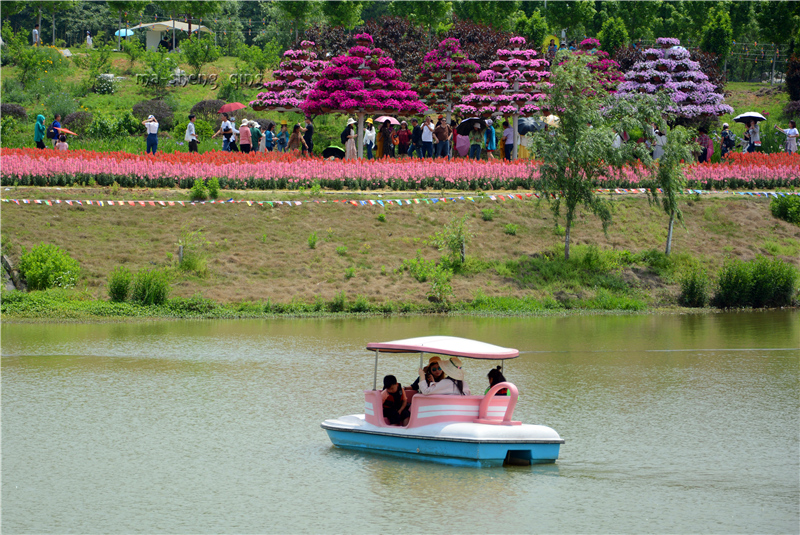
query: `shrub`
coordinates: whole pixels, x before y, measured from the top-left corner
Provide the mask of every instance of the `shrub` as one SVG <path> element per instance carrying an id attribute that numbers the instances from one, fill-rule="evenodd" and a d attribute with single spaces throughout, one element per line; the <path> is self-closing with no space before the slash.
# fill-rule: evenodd
<path id="1" fill-rule="evenodd" d="M 222 100 L 214 99 L 216 100 L 208 100 L 200 101 L 191 108 L 190 113 L 197 116 L 196 123 L 202 119 L 217 128 L 218 128 L 221 123 L 219 116 L 218 111 L 226 102 Z"/>
<path id="2" fill-rule="evenodd" d="M 103 74 L 99 74 L 96 78 L 95 85 L 95 92 L 99 94 L 114 94 L 116 87 L 114 75 L 109 73 L 105 73 Z"/>
<path id="3" fill-rule="evenodd" d="M 210 299 L 195 294 L 192 298 L 174 298 L 167 301 L 166 306 L 173 312 L 182 314 L 191 313 L 207 314 L 217 308 L 217 304 Z"/>
<path id="4" fill-rule="evenodd" d="M 516 235 L 518 230 L 518 225 L 514 224 L 507 224 L 504 228 L 504 233 L 510 235 Z"/>
<path id="5" fill-rule="evenodd" d="M 2 97 L 4 102 L 3 107 L 8 103 L 28 104 L 32 98 L 24 89 L 23 85 L 17 80 L 11 78 L 7 78 L 2 81 Z"/>
<path id="6" fill-rule="evenodd" d="M 783 109 L 784 115 L 791 119 L 797 119 L 800 115 L 800 100 L 796 101 L 791 101 L 787 103 Z"/>
<path id="7" fill-rule="evenodd" d="M 350 312 L 363 313 L 369 312 L 370 308 L 369 302 L 365 296 L 361 295 L 357 295 L 355 301 L 350 305 L 349 310 Z"/>
<path id="8" fill-rule="evenodd" d="M 178 242 L 178 246 L 183 248 L 182 258 L 180 260 L 179 268 L 184 271 L 191 271 L 200 276 L 205 276 L 207 273 L 206 250 L 208 243 L 201 229 L 194 231 L 190 231 L 187 229 L 182 229 L 180 238 Z"/>
<path id="9" fill-rule="evenodd" d="M 678 300 L 679 304 L 688 307 L 704 307 L 709 304 L 710 296 L 710 280 L 706 270 L 701 268 L 691 269 L 680 281 L 681 291 Z"/>
<path id="10" fill-rule="evenodd" d="M 128 269 L 123 266 L 118 266 L 111 274 L 109 277 L 108 286 L 108 293 L 111 301 L 118 302 L 123 302 L 127 299 L 130 292 L 130 287 L 133 275 Z"/>
<path id="11" fill-rule="evenodd" d="M 340 291 L 328 305 L 328 310 L 331 312 L 342 312 L 346 310 L 347 306 L 347 302 L 346 297 L 343 291 Z"/>
<path id="12" fill-rule="evenodd" d="M 438 232 L 432 236 L 430 242 L 440 250 L 447 253 L 452 265 L 459 265 L 465 261 L 465 256 L 466 246 L 472 237 L 467 225 L 467 214 L 460 218 L 455 217 L 448 223 L 444 226 L 443 230 Z"/>
<path id="13" fill-rule="evenodd" d="M 237 84 L 232 83 L 228 77 L 223 77 L 220 82 L 217 97 L 227 102 L 234 102 L 246 100 L 247 98 L 241 86 Z"/>
<path id="14" fill-rule="evenodd" d="M 798 270 L 792 265 L 777 258 L 771 260 L 759 255 L 751 263 L 750 305 L 756 308 L 790 306 L 796 290 L 796 283 L 798 279 Z"/>
<path id="15" fill-rule="evenodd" d="M 483 220 L 486 221 L 493 221 L 495 210 L 491 208 L 486 208 L 481 210 L 481 215 Z"/>
<path id="16" fill-rule="evenodd" d="M 345 246 L 340 246 L 336 247 L 336 253 L 341 256 L 343 256 L 347 254 L 347 247 Z"/>
<path id="17" fill-rule="evenodd" d="M 79 263 L 55 245 L 41 243 L 33 248 L 28 253 L 23 246 L 19 267 L 20 274 L 24 277 L 30 290 L 43 290 L 54 287 L 71 288 L 75 286 L 80 272 Z"/>
<path id="18" fill-rule="evenodd" d="M 135 62 L 137 60 L 144 54 L 144 47 L 139 39 L 126 40 L 121 40 L 121 48 L 123 53 L 128 57 L 129 61 L 128 72 L 132 69 Z"/>
<path id="19" fill-rule="evenodd" d="M 195 132 L 200 140 L 205 140 L 210 139 L 214 132 L 213 128 L 207 121 L 197 118 L 195 120 Z M 186 119 L 175 124 L 173 128 L 176 138 L 182 139 L 187 127 L 188 119 Z"/>
<path id="20" fill-rule="evenodd" d="M 98 114 L 86 130 L 86 133 L 91 137 L 99 139 L 114 139 L 141 132 L 142 126 L 129 111 L 121 115 L 112 115 Z"/>
<path id="21" fill-rule="evenodd" d="M 209 194 L 212 199 L 217 199 L 219 195 L 220 186 L 219 181 L 217 177 L 213 177 L 207 181 L 207 187 L 209 191 Z"/>
<path id="22" fill-rule="evenodd" d="M 14 117 L 17 121 L 23 121 L 27 120 L 27 113 L 24 107 L 18 104 L 8 103 L 2 103 L 0 106 L 0 116 L 10 116 Z"/>
<path id="23" fill-rule="evenodd" d="M 720 308 L 729 308 L 744 307 L 749 303 L 750 283 L 750 269 L 748 264 L 738 259 L 728 259 L 725 262 L 718 275 L 718 279 L 716 292 L 714 296 L 714 304 Z"/>
<path id="24" fill-rule="evenodd" d="M 141 270 L 134 276 L 131 297 L 132 301 L 136 302 L 143 305 L 160 305 L 166 302 L 170 290 L 168 274 L 163 270 L 158 269 L 154 270 Z"/>
<path id="25" fill-rule="evenodd" d="M 154 99 L 140 102 L 134 105 L 132 110 L 133 116 L 141 122 L 146 119 L 149 115 L 154 115 L 158 121 L 160 131 L 169 131 L 173 129 L 174 121 L 174 113 L 170 103 L 159 99 Z"/>
<path id="26" fill-rule="evenodd" d="M 780 196 L 772 200 L 770 204 L 770 209 L 773 216 L 791 223 L 800 224 L 800 195 L 787 195 L 785 196 Z"/>
<path id="27" fill-rule="evenodd" d="M 447 303 L 453 294 L 452 287 L 450 283 L 454 272 L 439 265 L 433 270 L 430 284 L 430 288 L 427 297 L 429 301 L 439 303 Z"/>
<path id="28" fill-rule="evenodd" d="M 12 132 L 18 129 L 20 125 L 18 121 L 14 117 L 9 115 L 10 116 L 0 116 L 0 133 L 7 133 Z"/>
<path id="29" fill-rule="evenodd" d="M 354 277 L 355 275 L 355 267 L 349 267 L 345 269 L 345 279 L 348 280 Z"/>
<path id="30" fill-rule="evenodd" d="M 75 100 L 66 92 L 56 92 L 47 97 L 44 104 L 49 113 L 51 118 L 58 114 L 63 118 L 64 118 L 76 111 L 78 106 Z"/>
<path id="31" fill-rule="evenodd" d="M 190 199 L 193 201 L 203 201 L 208 199 L 208 193 L 202 179 L 197 179 L 193 181 L 193 185 L 190 191 Z"/>
<path id="32" fill-rule="evenodd" d="M 427 261 L 421 257 L 421 252 L 418 248 L 415 259 L 409 260 L 403 260 L 402 269 L 408 271 L 414 279 L 420 282 L 426 282 L 432 275 L 436 268 L 436 265 L 434 261 Z"/>
<path id="33" fill-rule="evenodd" d="M 75 111 L 77 112 L 71 113 L 62 119 L 62 125 L 80 135 L 85 135 L 93 121 L 93 116 L 90 112 L 82 111 Z"/>
<path id="34" fill-rule="evenodd" d="M 314 231 L 309 235 L 308 240 L 308 245 L 310 249 L 315 249 L 318 241 L 318 237 L 316 231 Z"/>
<path id="35" fill-rule="evenodd" d="M 386 218 L 385 214 L 382 213 L 378 215 L 377 220 L 380 222 L 386 222 Z"/>

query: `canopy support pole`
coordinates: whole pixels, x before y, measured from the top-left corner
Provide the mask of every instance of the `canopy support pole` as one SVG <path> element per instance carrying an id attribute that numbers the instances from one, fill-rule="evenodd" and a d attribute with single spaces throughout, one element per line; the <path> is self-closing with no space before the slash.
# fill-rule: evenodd
<path id="1" fill-rule="evenodd" d="M 375 360 L 374 373 L 373 390 L 377 390 L 377 374 L 378 360 L 379 350 L 375 350 Z"/>
<path id="2" fill-rule="evenodd" d="M 363 138 L 364 127 L 365 119 L 365 113 L 363 107 L 358 111 L 357 134 L 356 142 L 357 146 L 357 155 L 359 159 L 363 158 L 364 147 Z"/>

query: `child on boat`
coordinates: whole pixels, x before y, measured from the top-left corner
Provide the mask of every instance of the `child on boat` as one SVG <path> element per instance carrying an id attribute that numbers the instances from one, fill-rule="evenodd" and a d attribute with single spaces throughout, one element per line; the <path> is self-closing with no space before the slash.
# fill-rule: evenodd
<path id="1" fill-rule="evenodd" d="M 402 387 L 397 381 L 395 376 L 388 375 L 383 378 L 384 389 L 381 393 L 383 412 L 383 416 L 388 419 L 391 425 L 407 425 L 410 417 L 410 412 L 408 408 L 408 400 Z"/>
<path id="2" fill-rule="evenodd" d="M 484 394 L 487 394 L 490 388 L 497 384 L 502 382 L 506 382 L 506 380 L 501 370 L 502 370 L 501 366 L 497 366 L 496 368 L 491 369 L 487 375 L 489 382 L 489 386 L 486 390 Z M 496 395 L 509 395 L 507 387 L 499 390 Z"/>

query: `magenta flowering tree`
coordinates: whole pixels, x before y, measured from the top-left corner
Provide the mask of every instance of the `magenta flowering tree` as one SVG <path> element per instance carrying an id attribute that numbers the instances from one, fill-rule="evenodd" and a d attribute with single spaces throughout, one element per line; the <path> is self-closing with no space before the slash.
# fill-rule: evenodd
<path id="1" fill-rule="evenodd" d="M 486 118 L 498 115 L 512 118 L 516 129 L 519 117 L 548 114 L 546 90 L 552 85 L 549 81 L 550 74 L 549 69 L 550 63 L 538 54 L 537 50 L 524 48 L 526 42 L 525 38 L 516 36 L 509 39 L 511 49 L 501 49 L 497 51 L 498 60 L 490 63 L 490 69 L 481 71 L 478 75 L 478 82 L 471 84 L 471 93 L 461 97 L 461 103 L 454 108 L 466 117 L 479 116 Z M 514 158 L 516 158 L 519 143 L 514 143 Z"/>
<path id="2" fill-rule="evenodd" d="M 591 60 L 587 66 L 594 74 L 600 86 L 608 93 L 616 93 L 617 88 L 625 79 L 623 73 L 619 70 L 620 66 L 617 62 L 611 59 L 608 53 L 599 49 L 601 44 L 600 41 L 594 38 L 587 38 L 580 43 L 579 48 L 571 53 L 576 56 L 588 56 Z"/>
<path id="3" fill-rule="evenodd" d="M 284 59 L 273 73 L 274 80 L 263 84 L 264 91 L 260 92 L 255 100 L 250 102 L 250 107 L 256 111 L 271 110 L 282 112 L 301 111 L 300 104 L 304 101 L 316 82 L 322 70 L 328 66 L 328 61 L 317 60 L 317 55 L 312 49 L 315 43 L 311 41 L 302 41 L 300 50 L 287 50 L 284 54 Z"/>
<path id="4" fill-rule="evenodd" d="M 317 115 L 323 113 L 333 113 L 356 114 L 358 118 L 358 152 L 360 158 L 363 154 L 363 123 L 366 114 L 377 114 L 409 116 L 423 112 L 428 107 L 421 102 L 409 83 L 401 81 L 401 71 L 395 67 L 394 61 L 379 48 L 372 48 L 372 37 L 365 33 L 354 36 L 358 46 L 351 47 L 347 54 L 332 58 L 329 65 L 320 73 L 320 77 L 300 107 L 306 115 Z"/>
<path id="5" fill-rule="evenodd" d="M 638 92 L 652 94 L 661 91 L 668 93 L 672 102 L 666 111 L 681 119 L 696 120 L 705 117 L 717 116 L 733 112 L 732 107 L 724 103 L 724 96 L 702 71 L 699 63 L 691 60 L 689 51 L 680 46 L 680 40 L 673 38 L 658 38 L 656 44 L 661 47 L 644 50 L 645 59 L 636 62 L 625 75 L 625 81 L 618 88 L 618 95 L 623 98 L 627 94 Z"/>
<path id="6" fill-rule="evenodd" d="M 467 54 L 461 49 L 459 40 L 455 38 L 447 38 L 439 43 L 437 48 L 428 52 L 425 56 L 419 73 L 415 79 L 414 88 L 427 105 L 428 110 L 446 114 L 446 120 L 449 124 L 455 105 L 459 103 L 462 97 L 470 91 L 470 83 L 475 81 L 480 67 L 476 62 L 469 59 Z"/>

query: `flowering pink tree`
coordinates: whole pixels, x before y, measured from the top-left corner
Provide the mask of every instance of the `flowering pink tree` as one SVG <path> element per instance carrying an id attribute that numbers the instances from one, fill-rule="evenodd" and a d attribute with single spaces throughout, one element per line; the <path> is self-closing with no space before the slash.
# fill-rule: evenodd
<path id="1" fill-rule="evenodd" d="M 401 71 L 395 67 L 394 61 L 378 48 L 372 48 L 373 37 L 365 32 L 354 36 L 358 46 L 351 47 L 347 54 L 332 58 L 329 66 L 321 72 L 321 76 L 300 107 L 307 115 L 335 112 L 358 115 L 358 156 L 363 157 L 363 125 L 365 114 L 379 114 L 409 116 L 420 113 L 427 108 L 419 99 L 417 93 L 411 90 L 410 84 L 400 80 Z"/>
<path id="2" fill-rule="evenodd" d="M 695 119 L 733 113 L 731 106 L 723 103 L 724 96 L 702 71 L 699 63 L 691 60 L 689 51 L 680 46 L 680 40 L 672 38 L 658 38 L 656 44 L 662 48 L 653 48 L 645 50 L 645 60 L 636 62 L 625 75 L 626 81 L 619 86 L 617 93 L 621 96 L 637 92 L 652 94 L 662 90 L 668 93 L 673 104 L 666 110 L 680 118 Z"/>
<path id="3" fill-rule="evenodd" d="M 588 68 L 594 73 L 600 85 L 606 92 L 615 93 L 617 88 L 625 79 L 623 74 L 619 69 L 620 65 L 616 61 L 609 59 L 609 54 L 599 49 L 600 47 L 600 41 L 593 38 L 587 38 L 580 43 L 579 48 L 571 53 L 576 56 L 589 56 L 592 61 L 588 64 Z"/>
<path id="4" fill-rule="evenodd" d="M 526 43 L 525 37 L 513 37 L 509 41 L 512 49 L 501 49 L 497 51 L 498 61 L 490 63 L 490 69 L 481 71 L 478 76 L 479 81 L 471 85 L 471 93 L 461 98 L 461 103 L 455 108 L 465 116 L 481 116 L 488 118 L 497 115 L 513 118 L 514 129 L 518 127 L 518 117 L 547 114 L 546 91 L 552 85 L 548 80 L 551 74 L 548 70 L 550 63 L 542 58 L 537 59 L 538 51 L 523 48 Z M 514 143 L 514 159 L 517 155 L 518 143 Z"/>
<path id="5" fill-rule="evenodd" d="M 304 101 L 316 82 L 322 70 L 327 67 L 329 62 L 317 59 L 317 55 L 312 49 L 316 43 L 309 41 L 301 41 L 301 50 L 287 50 L 284 54 L 284 59 L 273 73 L 274 81 L 263 83 L 264 91 L 259 93 L 256 100 L 250 102 L 250 107 L 256 111 L 271 110 L 282 112 L 301 111 L 300 104 Z"/>
<path id="6" fill-rule="evenodd" d="M 424 98 L 429 110 L 441 113 L 446 113 L 446 122 L 450 122 L 453 107 L 461 100 L 462 95 L 469 93 L 469 83 L 477 80 L 477 71 L 481 68 L 476 62 L 468 59 L 468 55 L 461 50 L 459 40 L 455 38 L 449 38 L 440 42 L 437 48 L 427 53 L 424 58 L 419 75 L 415 79 L 414 88 L 420 96 Z"/>

